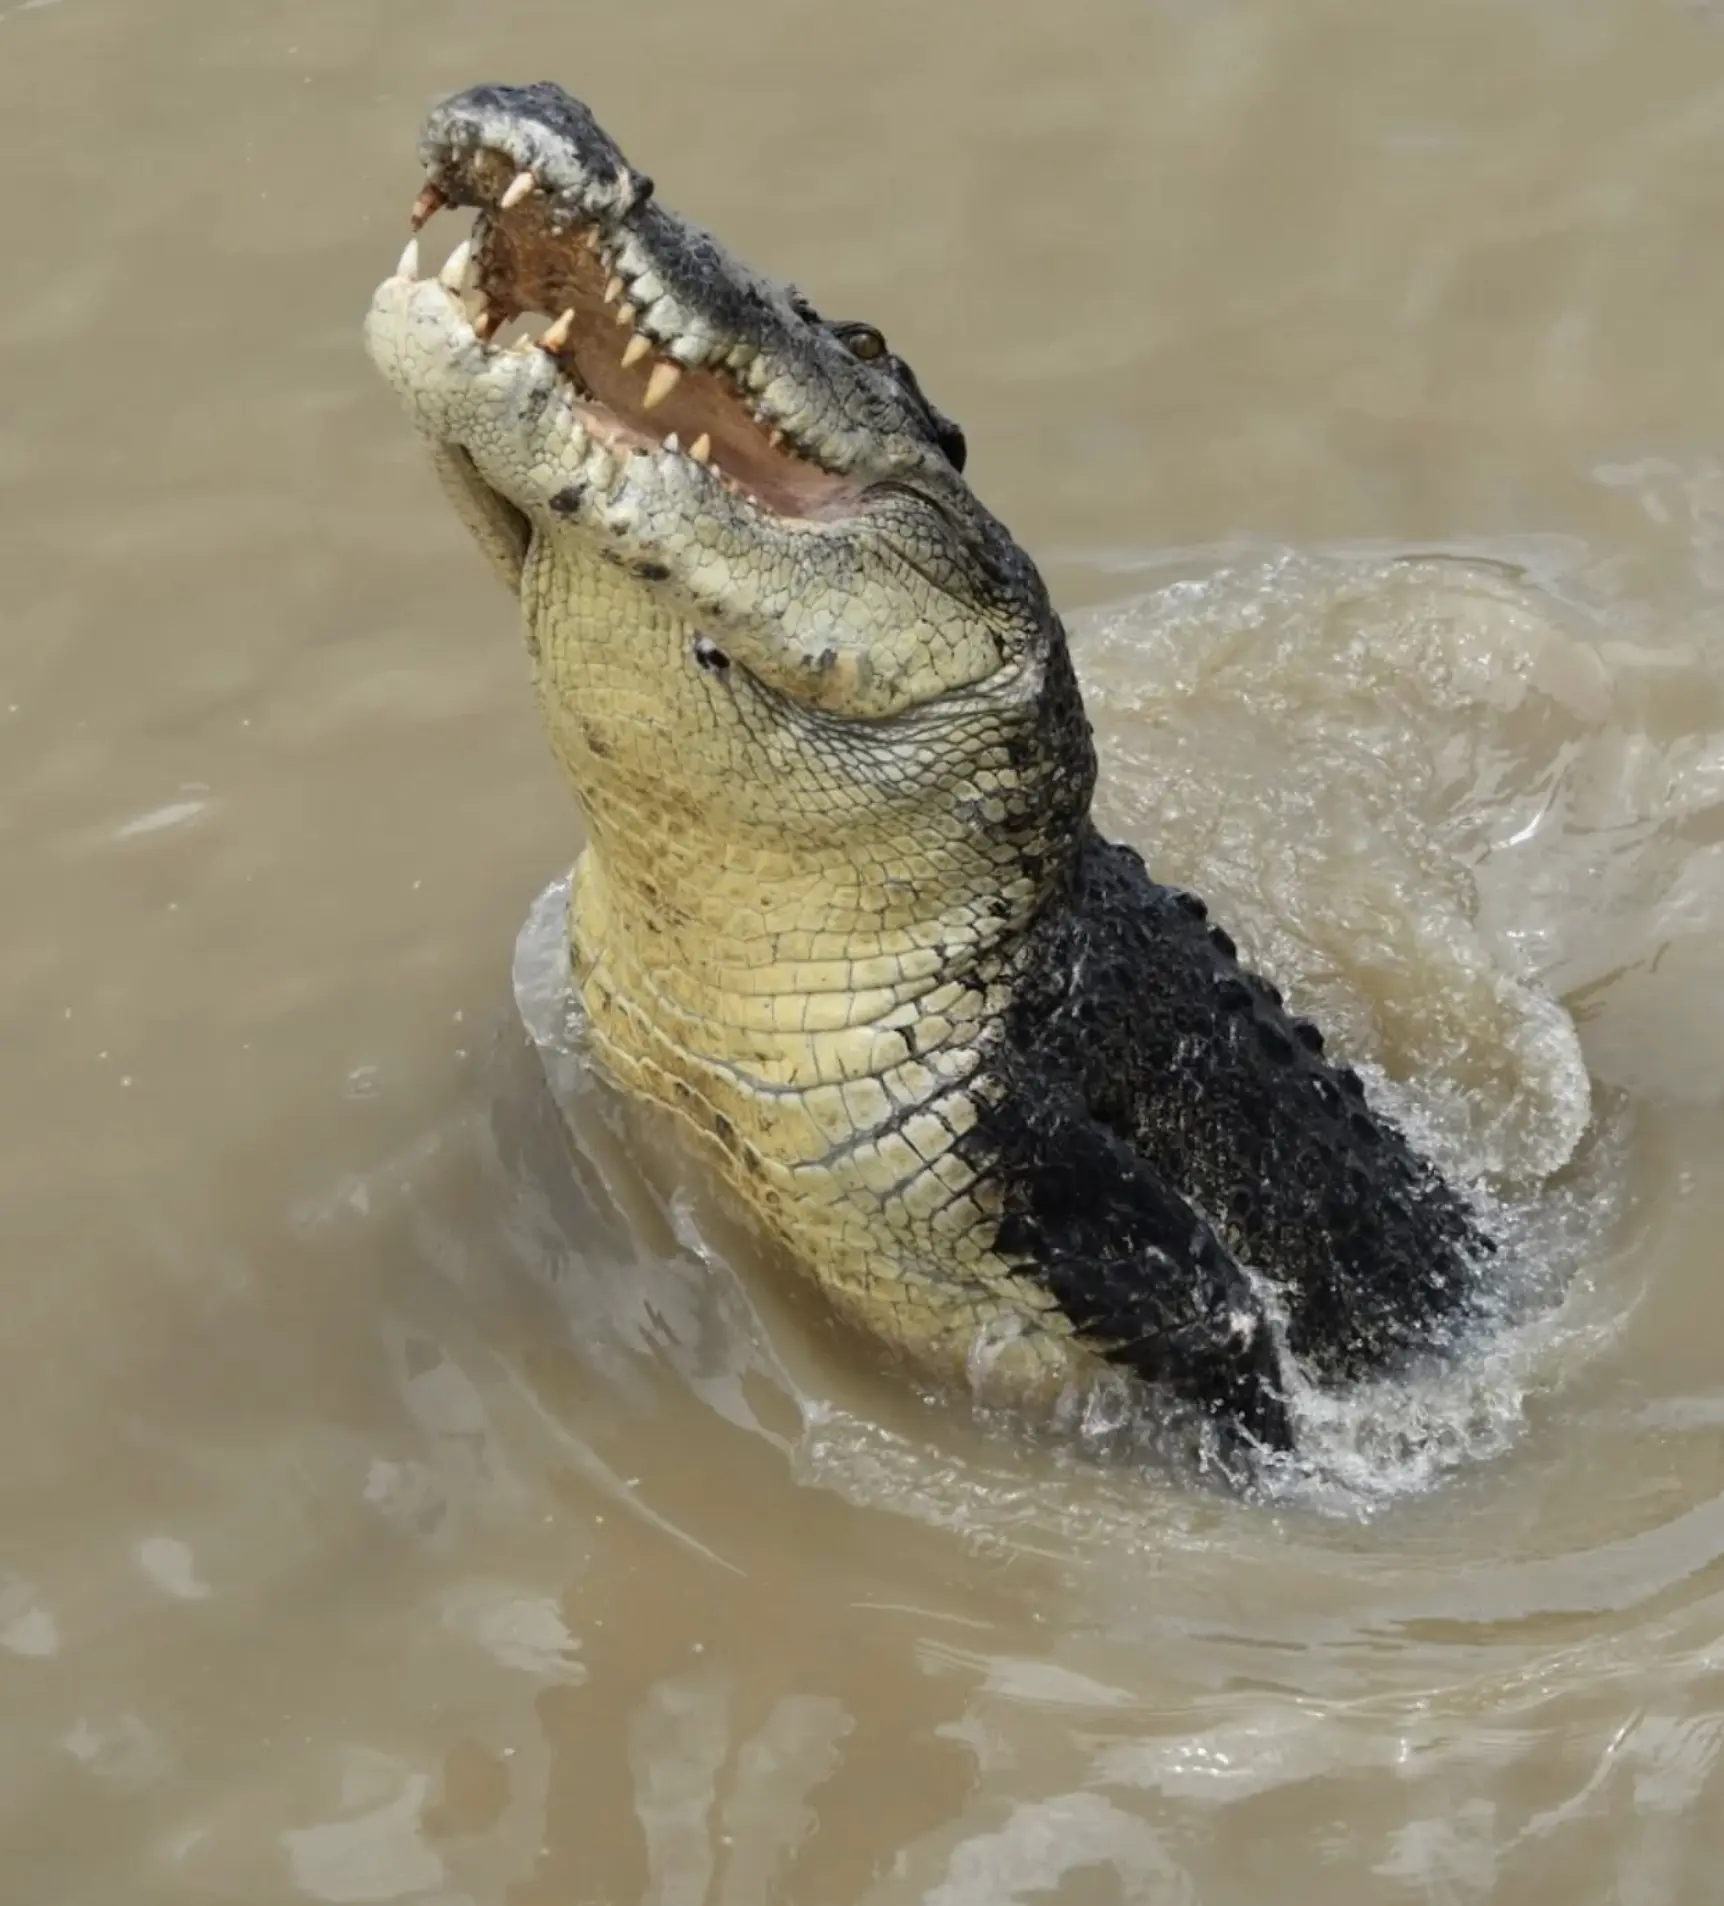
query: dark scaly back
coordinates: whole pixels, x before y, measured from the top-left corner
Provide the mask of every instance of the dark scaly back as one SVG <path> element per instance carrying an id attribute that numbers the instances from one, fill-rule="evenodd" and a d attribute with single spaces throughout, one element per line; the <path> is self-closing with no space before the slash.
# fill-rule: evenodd
<path id="1" fill-rule="evenodd" d="M 1022 944 L 1001 1045 L 991 1064 L 992 1104 L 972 1140 L 972 1157 L 996 1174 L 1006 1202 L 998 1249 L 1054 1295 L 1075 1326 L 1121 1363 L 1171 1386 L 1272 1445 L 1290 1440 L 1272 1334 L 1246 1264 L 1277 1291 L 1288 1347 L 1321 1379 L 1335 1383 L 1389 1371 L 1432 1342 L 1440 1319 L 1465 1312 L 1477 1292 L 1477 1261 L 1493 1249 L 1462 1199 L 1367 1100 L 1356 1073 L 1326 1062 L 1317 1029 L 1287 1013 L 1275 988 L 1245 970 L 1198 898 L 1152 882 L 1139 855 L 1090 833 L 1075 861 L 1068 890 L 1045 908 Z"/>

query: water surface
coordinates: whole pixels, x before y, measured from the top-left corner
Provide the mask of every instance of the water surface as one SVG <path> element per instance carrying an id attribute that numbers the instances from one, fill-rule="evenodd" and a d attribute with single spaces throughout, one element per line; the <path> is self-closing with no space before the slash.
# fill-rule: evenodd
<path id="1" fill-rule="evenodd" d="M 73 1905 L 400 1900 L 414 1906 L 909 1906 L 1707 1900 L 1724 1859 L 1724 1110 L 1724 386 L 1724 15 L 1676 0 L 1300 0 L 830 9 L 763 0 L 611 9 L 265 0 L 0 0 L 0 132 L 14 189 L 0 335 L 0 991 L 7 1089 L 0 1097 L 0 1897 Z M 507 604 L 452 519 L 356 335 L 371 287 L 398 254 L 425 101 L 475 79 L 545 76 L 582 92 L 675 202 L 839 313 L 878 321 L 971 437 L 975 483 L 1041 562 L 1072 627 L 1104 751 L 1104 819 L 1214 907 L 1452 1162 L 1486 1173 L 1518 1241 L 1505 1326 L 1463 1376 L 1312 1411 L 1314 1461 L 1246 1503 L 1121 1458 L 1107 1421 L 1036 1443 L 867 1370 L 749 1247 L 658 1131 L 614 1104 L 548 1029 L 533 910 L 579 838 L 539 738 Z"/>

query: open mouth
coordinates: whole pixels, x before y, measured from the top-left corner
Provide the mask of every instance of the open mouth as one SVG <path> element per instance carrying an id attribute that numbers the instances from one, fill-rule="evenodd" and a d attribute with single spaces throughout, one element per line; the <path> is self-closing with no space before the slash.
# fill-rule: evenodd
<path id="1" fill-rule="evenodd" d="M 497 147 L 465 143 L 431 153 L 430 176 L 411 213 L 416 233 L 444 206 L 472 206 L 478 210 L 471 236 L 458 245 L 437 275 L 487 351 L 501 350 L 503 329 L 522 316 L 543 318 L 536 334 L 507 348 L 544 351 L 571 385 L 583 426 L 616 455 L 673 450 L 704 466 L 733 492 L 782 516 L 816 517 L 856 503 L 856 483 L 822 467 L 772 401 L 786 380 L 749 340 L 724 336 L 710 317 L 668 290 L 631 215 L 647 204 L 651 183 L 635 177 L 636 204 L 589 214 Z M 402 259 L 400 276 L 419 276 L 416 239 Z"/>

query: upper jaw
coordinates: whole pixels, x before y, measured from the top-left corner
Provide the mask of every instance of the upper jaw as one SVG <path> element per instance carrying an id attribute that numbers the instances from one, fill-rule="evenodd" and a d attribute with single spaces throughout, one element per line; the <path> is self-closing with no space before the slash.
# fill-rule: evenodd
<path id="1" fill-rule="evenodd" d="M 553 85 L 472 88 L 435 107 L 421 139 L 428 181 L 413 214 L 420 226 L 443 204 L 473 205 L 481 210 L 465 266 L 465 288 L 480 297 L 474 328 L 481 344 L 522 310 L 543 311 L 552 320 L 539 341 L 586 397 L 647 443 L 675 434 L 684 446 L 702 444 L 720 473 L 782 513 L 819 515 L 851 504 L 869 481 L 941 463 L 907 418 L 901 396 L 781 288 L 729 256 L 715 239 L 654 202 L 652 180 L 634 170 L 584 106 Z"/>
<path id="2" fill-rule="evenodd" d="M 457 184 L 492 153 L 511 162 L 510 180 L 523 171 L 531 175 L 538 189 L 562 208 L 571 222 L 616 224 L 652 197 L 652 179 L 631 170 L 621 152 L 582 103 L 555 86 L 543 83 L 523 86 L 477 86 L 450 96 L 433 107 L 421 136 L 420 149 L 430 183 L 446 190 L 445 179 Z"/>

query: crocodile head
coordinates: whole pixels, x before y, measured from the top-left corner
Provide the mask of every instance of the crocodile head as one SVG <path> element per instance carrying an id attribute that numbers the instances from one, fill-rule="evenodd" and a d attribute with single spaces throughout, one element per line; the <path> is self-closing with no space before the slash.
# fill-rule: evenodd
<path id="1" fill-rule="evenodd" d="M 477 208 L 473 232 L 437 277 L 419 278 L 416 243 L 376 293 L 365 328 L 370 355 L 429 441 L 456 507 L 521 600 L 551 740 L 580 796 L 599 858 L 655 867 L 654 893 L 676 909 L 661 863 L 698 834 L 701 858 L 730 860 L 765 841 L 774 867 L 867 884 L 868 837 L 898 860 L 896 919 L 986 907 L 996 919 L 1027 916 L 1083 824 L 1094 759 L 1060 631 L 1035 568 L 966 484 L 964 439 L 871 325 L 826 320 L 793 288 L 767 280 L 664 205 L 583 105 L 553 85 L 473 87 L 434 108 L 421 139 L 428 180 L 413 214 L 419 225 L 445 204 Z M 504 346 L 505 327 L 535 313 L 531 334 Z M 626 856 L 607 837 L 627 821 Z"/>
<path id="2" fill-rule="evenodd" d="M 467 451 L 474 479 L 517 516 L 522 547 L 537 522 L 611 534 L 619 514 L 668 555 L 779 519 L 856 534 L 889 485 L 902 486 L 984 543 L 991 533 L 961 481 L 963 434 L 926 400 L 908 368 L 867 324 L 825 323 L 795 289 L 771 283 L 729 256 L 715 240 L 654 201 L 652 181 L 629 165 L 585 107 L 553 85 L 471 88 L 434 110 L 421 141 L 429 178 L 414 215 L 419 225 L 444 202 L 478 207 L 476 233 L 436 286 L 401 275 L 380 291 L 368 333 L 375 358 L 429 436 Z M 538 348 L 500 354 L 489 343 L 509 320 L 529 311 L 545 317 Z M 564 434 L 548 443 L 532 428 L 548 415 Z M 704 537 L 693 537 L 691 518 L 713 515 Z M 471 320 L 459 292 L 478 295 Z"/>

